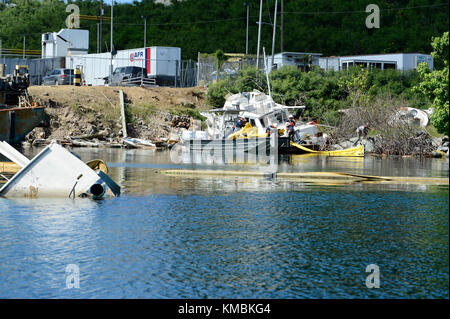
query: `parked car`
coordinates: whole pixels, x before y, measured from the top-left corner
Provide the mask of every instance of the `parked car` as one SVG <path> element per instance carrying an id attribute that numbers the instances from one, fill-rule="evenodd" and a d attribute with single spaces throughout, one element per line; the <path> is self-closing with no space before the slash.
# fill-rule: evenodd
<path id="1" fill-rule="evenodd" d="M 109 84 L 111 86 L 134 85 L 139 85 L 138 83 L 134 84 L 128 81 L 139 78 L 147 78 L 146 69 L 141 67 L 129 66 L 125 67 L 117 67 L 114 71 L 110 80 L 110 76 L 103 78 L 105 80 L 105 84 Z"/>
<path id="2" fill-rule="evenodd" d="M 71 85 L 73 84 L 74 74 L 74 70 L 72 69 L 67 69 L 59 68 L 51 71 L 48 75 L 43 77 L 43 85 Z"/>

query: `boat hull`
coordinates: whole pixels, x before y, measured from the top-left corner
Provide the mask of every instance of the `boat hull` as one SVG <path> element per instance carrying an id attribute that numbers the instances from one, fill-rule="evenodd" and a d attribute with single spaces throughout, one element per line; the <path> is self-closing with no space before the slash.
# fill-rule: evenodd
<path id="1" fill-rule="evenodd" d="M 0 141 L 5 141 L 11 144 L 16 144 L 22 141 L 28 133 L 32 131 L 42 120 L 44 117 L 44 107 L 15 107 L 17 108 L 0 109 Z"/>
<path id="2" fill-rule="evenodd" d="M 82 197 L 91 197 L 95 199 L 118 196 L 120 195 L 120 187 L 102 171 L 98 169 L 95 171 L 70 152 L 60 145 L 56 143 L 51 143 L 31 160 L 27 160 L 23 162 L 24 166 L 15 174 L 8 181 L 5 185 L 0 188 L 0 197 L 17 197 L 28 198 L 61 197 L 71 198 Z M 12 150 L 7 154 L 14 155 Z"/>
<path id="3" fill-rule="evenodd" d="M 192 152 L 202 152 L 208 149 L 215 150 L 220 150 L 221 152 L 246 153 L 252 152 L 257 155 L 270 155 L 270 137 L 264 138 L 240 139 L 227 140 L 229 139 L 211 140 L 187 140 L 182 143 L 186 150 Z M 298 148 L 291 146 L 288 137 L 278 137 L 278 154 L 301 154 L 308 153 Z M 301 145 L 304 147 L 313 150 L 318 150 L 318 145 L 311 144 L 309 145 Z"/>

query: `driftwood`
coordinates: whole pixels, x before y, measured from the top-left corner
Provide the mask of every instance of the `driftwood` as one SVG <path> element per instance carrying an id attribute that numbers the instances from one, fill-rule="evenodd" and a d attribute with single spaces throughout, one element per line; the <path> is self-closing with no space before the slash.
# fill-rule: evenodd
<path id="1" fill-rule="evenodd" d="M 90 139 L 99 138 L 103 138 L 106 136 L 103 134 L 98 133 L 96 134 L 89 134 L 77 136 L 72 136 L 71 139 Z"/>

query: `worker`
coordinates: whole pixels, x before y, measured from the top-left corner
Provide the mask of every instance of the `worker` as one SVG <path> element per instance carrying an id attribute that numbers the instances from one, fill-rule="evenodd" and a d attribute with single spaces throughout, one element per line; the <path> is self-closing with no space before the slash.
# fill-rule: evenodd
<path id="1" fill-rule="evenodd" d="M 295 123 L 293 115 L 289 115 L 289 120 L 287 124 L 287 128 L 289 139 L 289 140 L 294 141 L 295 131 Z"/>
<path id="2" fill-rule="evenodd" d="M 354 146 L 356 146 L 361 138 L 366 138 L 368 133 L 368 129 L 369 131 L 370 129 L 367 122 L 367 124 L 366 125 L 362 125 L 357 128 L 357 133 L 358 137 L 354 144 Z"/>
<path id="3" fill-rule="evenodd" d="M 271 129 L 276 129 L 277 127 L 277 125 L 275 124 L 270 125 L 269 127 L 267 127 L 266 131 L 267 137 L 271 137 L 270 136 Z"/>
<path id="4" fill-rule="evenodd" d="M 236 129 L 239 130 L 245 127 L 246 122 L 244 118 L 243 117 L 239 117 L 237 122 L 235 126 Z"/>

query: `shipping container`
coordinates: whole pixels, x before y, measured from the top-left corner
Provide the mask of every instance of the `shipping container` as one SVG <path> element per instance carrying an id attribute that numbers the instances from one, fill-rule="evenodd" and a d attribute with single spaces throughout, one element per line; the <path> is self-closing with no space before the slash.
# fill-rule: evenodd
<path id="1" fill-rule="evenodd" d="M 133 66 L 144 68 L 148 77 L 156 80 L 157 85 L 163 85 L 174 86 L 179 85 L 179 81 L 181 70 L 181 49 L 174 47 L 149 47 L 126 50 L 119 50 L 112 59 L 109 52 L 104 53 L 70 56 L 66 57 L 66 67 L 71 68 L 81 67 L 82 71 L 82 77 L 86 85 L 105 85 L 104 78 L 109 76 L 111 72 L 118 67 Z"/>

